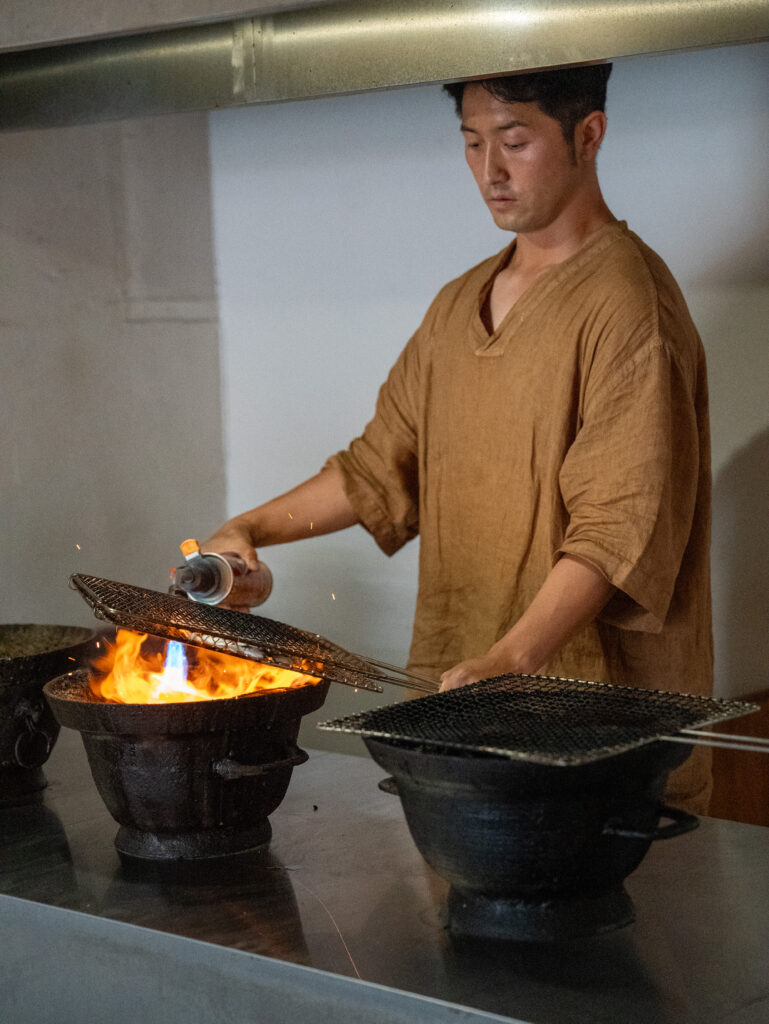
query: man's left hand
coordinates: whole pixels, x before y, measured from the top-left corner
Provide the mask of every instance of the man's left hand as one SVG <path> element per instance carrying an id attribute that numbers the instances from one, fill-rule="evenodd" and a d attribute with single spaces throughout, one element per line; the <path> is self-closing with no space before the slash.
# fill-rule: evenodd
<path id="1" fill-rule="evenodd" d="M 480 680 L 503 674 L 513 670 L 505 663 L 506 659 L 491 650 L 486 655 L 466 660 L 441 674 L 440 692 L 460 687 Z"/>

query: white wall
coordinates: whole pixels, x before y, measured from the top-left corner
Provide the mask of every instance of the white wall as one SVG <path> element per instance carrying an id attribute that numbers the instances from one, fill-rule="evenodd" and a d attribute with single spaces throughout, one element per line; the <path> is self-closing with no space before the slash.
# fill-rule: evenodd
<path id="1" fill-rule="evenodd" d="M 218 112 L 210 114 L 215 242 L 218 275 L 229 514 L 251 507 L 317 471 L 328 453 L 346 445 L 370 417 L 379 384 L 436 291 L 445 281 L 506 244 L 508 237 L 494 227 L 463 162 L 460 138 L 450 102 L 436 86 L 284 105 Z M 710 361 L 715 484 L 714 581 L 719 693 L 733 695 L 769 686 L 766 481 L 769 458 L 769 354 L 765 327 L 769 305 L 766 263 L 769 206 L 766 187 L 766 87 L 769 46 L 759 45 L 631 60 L 616 64 L 609 89 L 609 133 L 599 166 L 609 206 L 663 255 L 680 281 L 702 334 Z M 360 527 L 344 534 L 264 552 L 278 583 L 264 613 L 325 634 L 350 648 L 404 664 L 415 596 L 416 544 L 387 561 Z M 357 709 L 365 703 L 345 692 L 323 710 Z"/>

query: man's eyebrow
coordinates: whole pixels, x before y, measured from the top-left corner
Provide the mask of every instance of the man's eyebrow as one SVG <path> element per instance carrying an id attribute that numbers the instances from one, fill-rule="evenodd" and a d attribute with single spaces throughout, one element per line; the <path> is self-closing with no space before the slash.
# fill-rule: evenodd
<path id="1" fill-rule="evenodd" d="M 499 132 L 507 131 L 517 127 L 528 127 L 528 123 L 517 120 L 512 120 L 496 127 L 494 130 Z M 467 133 L 478 134 L 478 131 L 463 123 L 460 126 L 460 132 Z"/>

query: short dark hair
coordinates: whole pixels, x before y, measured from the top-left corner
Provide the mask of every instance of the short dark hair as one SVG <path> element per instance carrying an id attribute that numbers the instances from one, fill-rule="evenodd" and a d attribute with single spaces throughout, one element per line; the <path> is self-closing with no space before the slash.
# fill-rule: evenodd
<path id="1" fill-rule="evenodd" d="M 593 111 L 605 109 L 607 83 L 612 69 L 611 62 L 597 65 L 576 66 L 548 71 L 523 73 L 491 78 L 478 79 L 473 82 L 462 82 L 446 84 L 442 87 L 454 100 L 458 116 L 462 117 L 462 100 L 466 84 L 479 84 L 497 99 L 503 102 L 537 103 L 543 112 L 559 122 L 566 141 L 572 145 L 576 124 Z"/>

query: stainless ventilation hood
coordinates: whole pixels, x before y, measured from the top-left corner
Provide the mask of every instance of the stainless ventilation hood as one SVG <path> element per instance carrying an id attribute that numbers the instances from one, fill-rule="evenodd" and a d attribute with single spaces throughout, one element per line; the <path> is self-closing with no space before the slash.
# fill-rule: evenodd
<path id="1" fill-rule="evenodd" d="M 411 0 L 353 0 L 331 3 L 276 0 L 239 11 L 232 0 L 170 0 L 161 5 L 143 0 L 132 7 L 133 12 L 94 20 L 93 37 L 61 42 L 88 31 L 86 26 L 52 28 L 45 20 L 35 25 L 35 1 L 23 5 L 27 16 L 4 33 L 0 14 L 0 126 L 8 130 L 117 119 L 141 115 L 289 100 L 472 77 L 654 53 L 751 42 L 769 38 L 769 3 L 765 0 Z M 136 32 L 139 11 L 147 19 Z"/>

